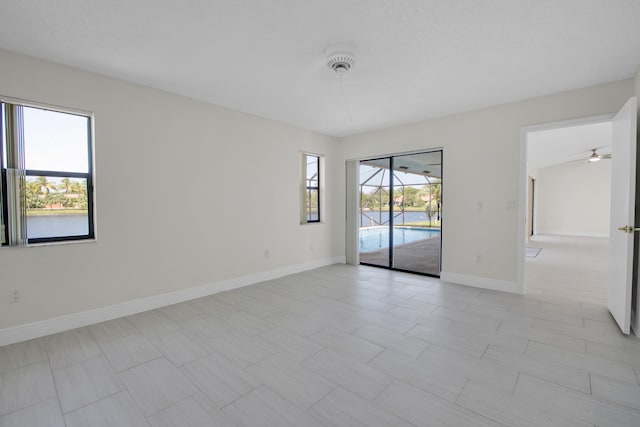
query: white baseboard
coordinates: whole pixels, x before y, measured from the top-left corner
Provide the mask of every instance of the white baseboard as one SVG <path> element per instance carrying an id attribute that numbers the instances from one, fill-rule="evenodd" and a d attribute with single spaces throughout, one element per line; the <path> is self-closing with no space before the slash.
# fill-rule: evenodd
<path id="1" fill-rule="evenodd" d="M 244 276 L 223 280 L 209 284 L 189 288 L 139 299 L 62 316 L 7 328 L 0 330 L 0 346 L 16 343 L 110 320 L 210 295 L 220 292 L 230 290 L 281 277 L 329 265 L 345 263 L 345 256 L 324 259 L 280 268 Z"/>
<path id="2" fill-rule="evenodd" d="M 609 233 L 595 232 L 578 232 L 546 231 L 536 231 L 535 235 L 551 235 L 573 237 L 590 237 L 607 238 L 611 237 Z"/>
<path id="3" fill-rule="evenodd" d="M 521 286 L 516 282 L 472 276 L 455 273 L 451 273 L 442 271 L 440 277 L 442 281 L 474 287 L 485 289 L 520 294 L 524 293 Z"/>

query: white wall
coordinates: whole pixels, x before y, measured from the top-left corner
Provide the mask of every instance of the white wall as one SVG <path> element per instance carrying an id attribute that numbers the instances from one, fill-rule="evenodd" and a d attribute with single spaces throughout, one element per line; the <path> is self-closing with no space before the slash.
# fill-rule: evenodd
<path id="1" fill-rule="evenodd" d="M 443 240 L 442 277 L 450 281 L 517 292 L 522 290 L 519 280 L 519 228 L 524 222 L 524 214 L 521 219 L 517 208 L 507 208 L 509 203 L 519 200 L 520 190 L 521 128 L 532 125 L 611 113 L 618 110 L 634 92 L 632 79 L 499 106 L 343 138 L 340 148 L 340 161 L 439 147 L 443 147 Z M 477 201 L 483 201 L 484 210 L 478 212 Z M 482 262 L 477 262 L 477 255 L 482 255 Z"/>
<path id="2" fill-rule="evenodd" d="M 336 158 L 336 139 L 208 104 L 67 67 L 0 50 L 0 94 L 8 96 L 95 112 L 97 242 L 54 246 L 0 249 L 0 329 L 74 313 L 271 270 L 331 261 L 343 255 L 344 238 L 336 239 L 336 221 L 343 221 L 342 206 L 334 202 L 331 190 L 324 202 L 325 223 L 299 226 L 299 152 L 304 150 L 325 155 L 327 188 L 341 188 L 339 172 L 345 168 Z M 20 288 L 23 302 L 9 305 L 10 289 Z M 265 258 L 265 249 L 270 250 L 270 258 Z"/>
<path id="3" fill-rule="evenodd" d="M 584 236 L 609 237 L 610 202 L 611 192 L 611 162 L 607 160 L 591 163 L 585 162 L 571 162 L 538 170 L 538 178 L 536 182 L 534 216 L 536 234 L 546 234 Z"/>

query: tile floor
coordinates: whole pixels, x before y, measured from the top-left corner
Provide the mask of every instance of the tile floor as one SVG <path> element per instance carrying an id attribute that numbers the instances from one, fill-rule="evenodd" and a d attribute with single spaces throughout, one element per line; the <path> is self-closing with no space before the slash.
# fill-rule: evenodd
<path id="1" fill-rule="evenodd" d="M 606 276 L 606 240 L 538 237 L 534 243 L 543 249 L 537 258 L 527 260 L 527 296 L 511 295 L 442 283 L 438 280 L 366 267 L 335 265 L 92 326 L 0 348 L 0 426 L 306 426 L 503 426 L 640 426 L 640 340 L 620 334 L 606 310 L 602 284 Z"/>

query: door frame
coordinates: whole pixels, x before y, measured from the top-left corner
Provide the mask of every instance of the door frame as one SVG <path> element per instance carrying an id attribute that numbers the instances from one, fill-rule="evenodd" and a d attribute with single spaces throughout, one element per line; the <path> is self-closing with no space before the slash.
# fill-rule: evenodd
<path id="1" fill-rule="evenodd" d="M 526 220 L 527 218 L 525 233 L 526 231 L 526 240 L 528 241 L 534 234 L 534 227 L 535 191 L 535 180 L 532 176 L 528 176 L 527 181 L 527 197 Z"/>
<path id="2" fill-rule="evenodd" d="M 528 143 L 527 137 L 530 132 L 555 129 L 575 126 L 593 124 L 611 121 L 615 115 L 615 113 L 606 114 L 546 123 L 521 127 L 520 132 L 520 152 L 518 194 L 518 206 L 517 255 L 517 276 L 518 292 L 522 294 L 526 294 L 525 279 L 524 281 L 526 258 L 526 246 L 527 242 L 526 233 L 527 197 L 528 175 L 527 157 Z"/>

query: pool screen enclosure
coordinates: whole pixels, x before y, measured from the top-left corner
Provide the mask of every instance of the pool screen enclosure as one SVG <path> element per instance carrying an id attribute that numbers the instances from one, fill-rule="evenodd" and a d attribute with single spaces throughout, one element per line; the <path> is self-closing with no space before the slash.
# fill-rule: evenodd
<path id="1" fill-rule="evenodd" d="M 360 264 L 376 266 L 440 277 L 441 264 L 442 150 L 364 160 L 359 161 L 359 233 L 358 237 Z"/>

